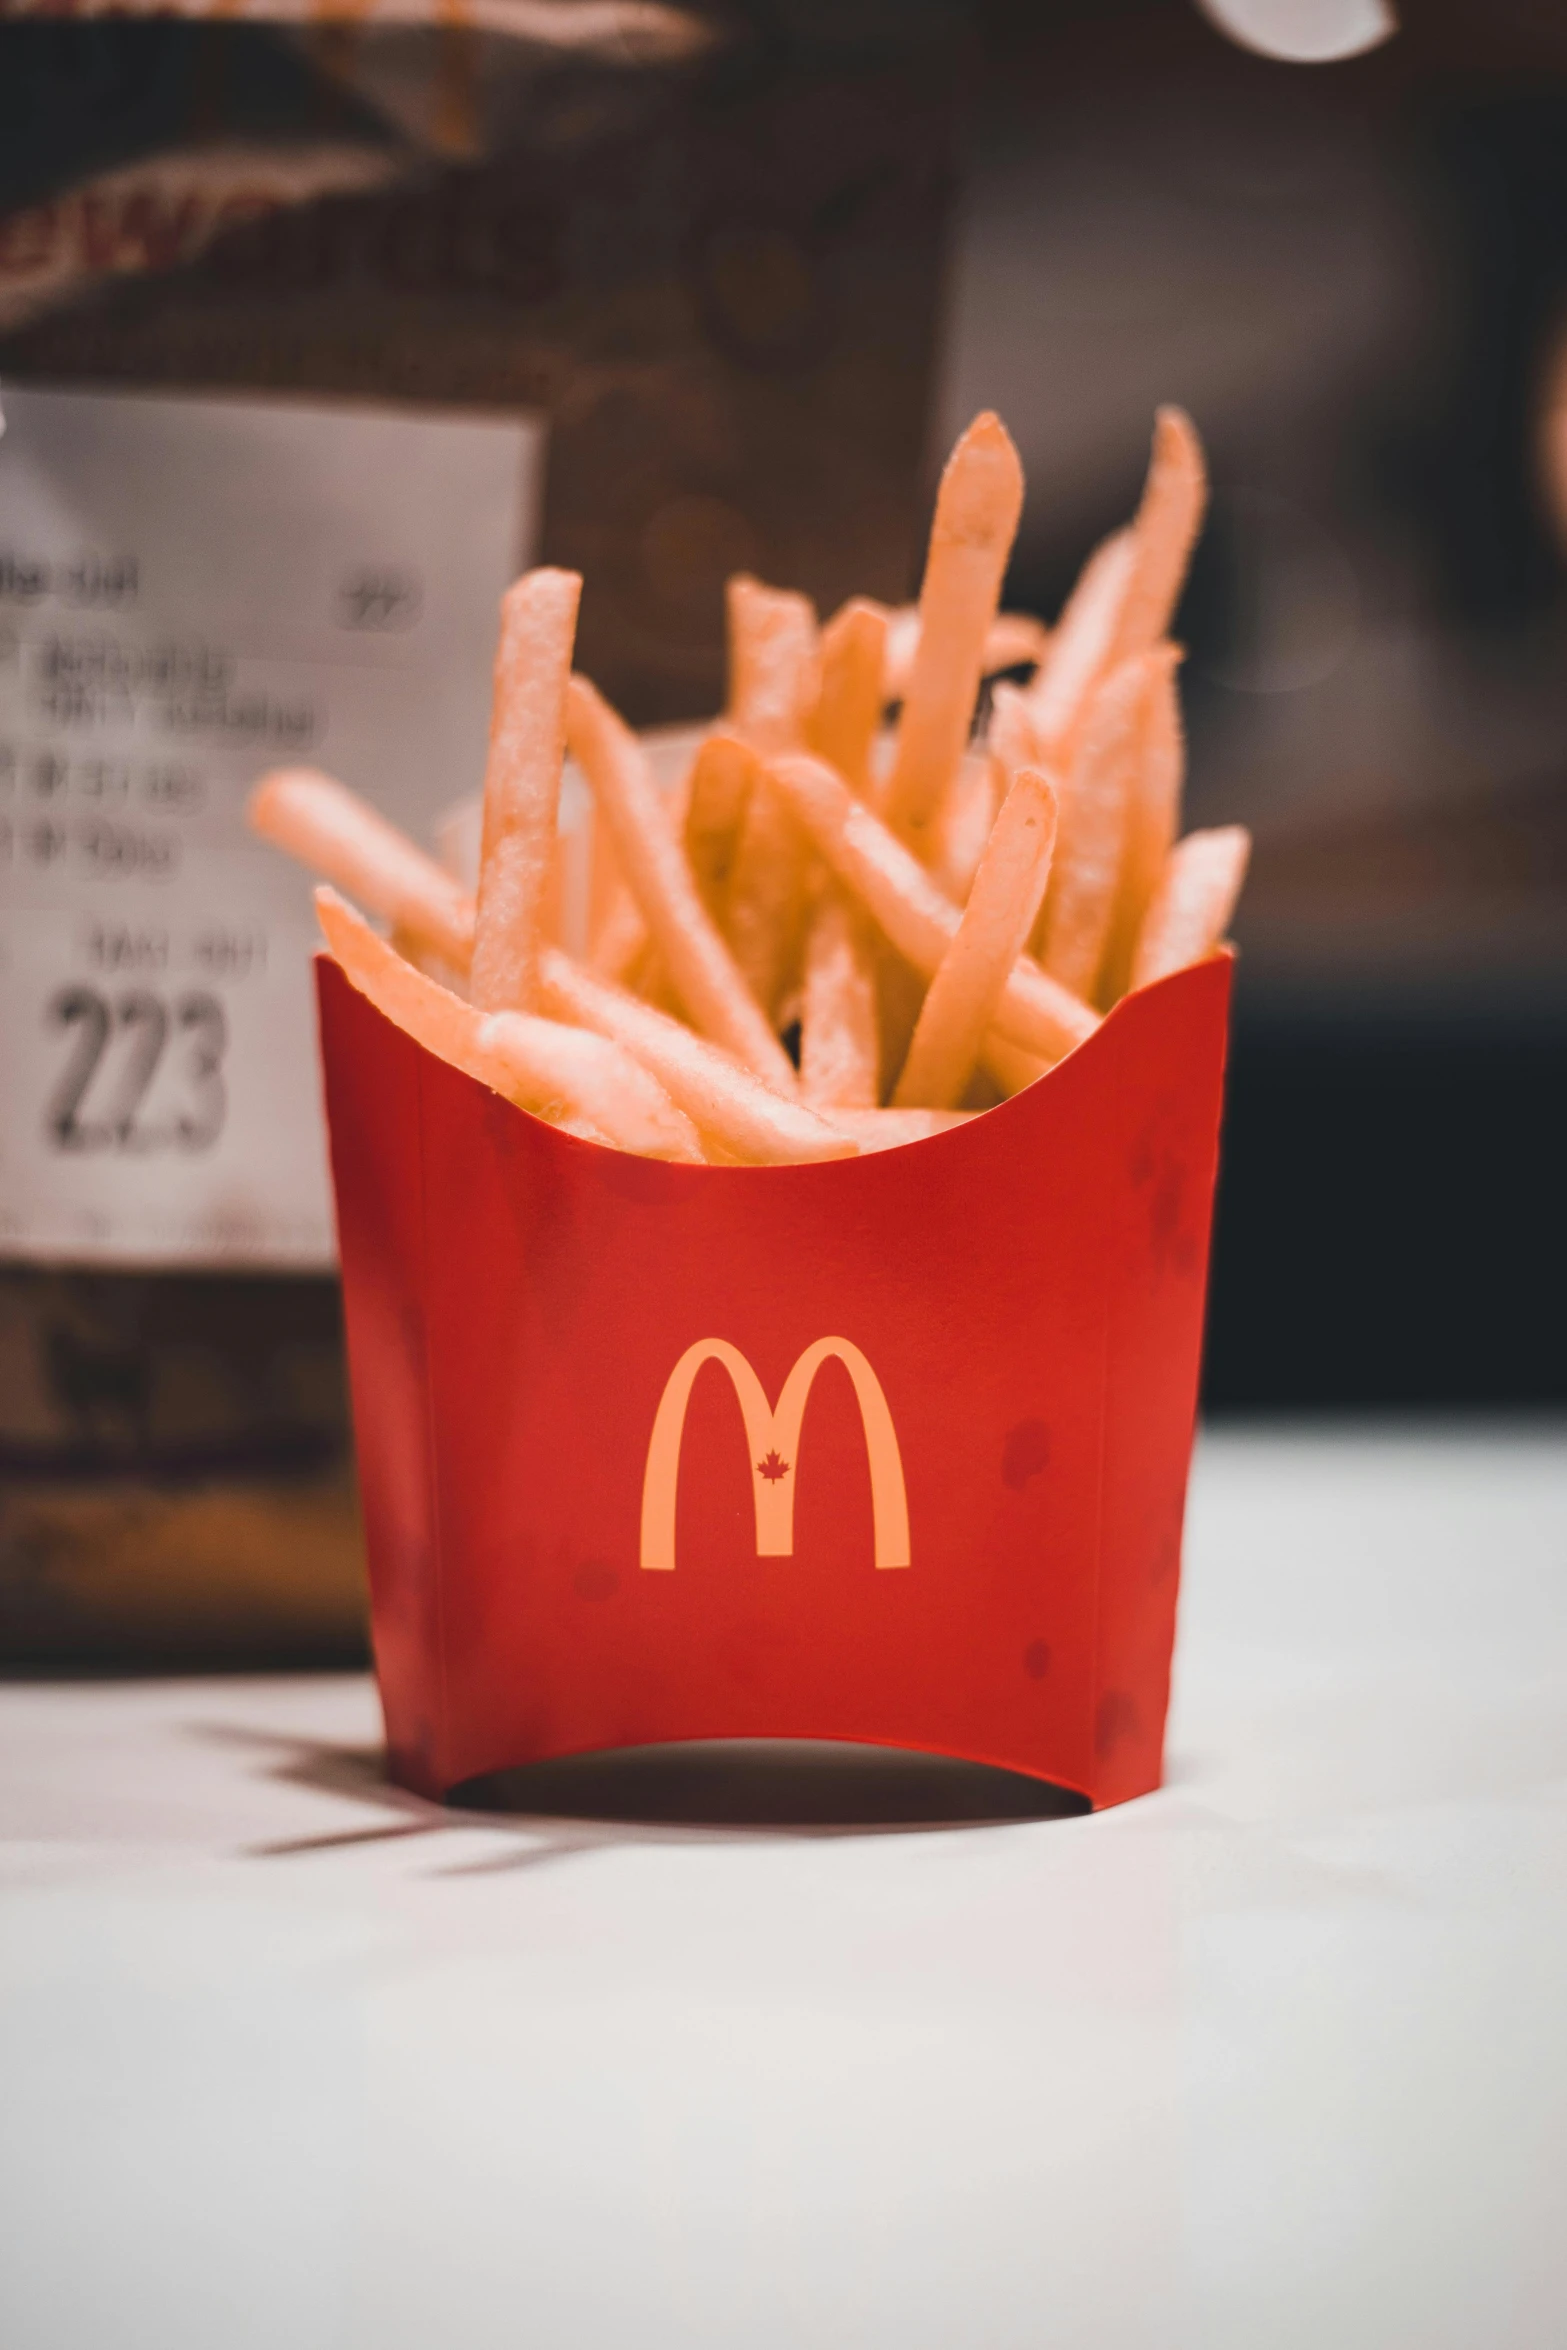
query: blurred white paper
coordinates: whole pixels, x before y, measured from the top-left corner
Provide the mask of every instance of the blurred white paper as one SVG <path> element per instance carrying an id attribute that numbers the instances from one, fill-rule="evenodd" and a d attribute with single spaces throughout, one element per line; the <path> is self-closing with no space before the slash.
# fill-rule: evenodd
<path id="1" fill-rule="evenodd" d="M 245 831 L 245 795 L 267 766 L 306 761 L 337 774 L 423 838 L 436 812 L 482 777 L 498 599 L 535 538 L 543 430 L 536 420 L 438 417 L 341 406 L 6 389 L 0 456 L 0 1099 L 0 1253 L 66 1261 L 311 1268 L 334 1260 L 309 965 L 315 939 L 308 878 Z"/>

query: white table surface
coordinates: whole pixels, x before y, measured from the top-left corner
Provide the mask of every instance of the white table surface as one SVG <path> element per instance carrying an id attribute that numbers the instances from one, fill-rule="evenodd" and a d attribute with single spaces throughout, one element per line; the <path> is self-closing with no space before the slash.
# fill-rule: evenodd
<path id="1" fill-rule="evenodd" d="M 9 2350 L 480 2350 L 496 2345 L 945 2350 L 1296 2350 L 1562 2350 L 1567 2332 L 1567 1443 L 1552 1430 L 1226 1434 L 1203 1444 L 1194 1489 L 1168 1787 L 1107 1815 L 910 1828 L 899 1813 L 976 1805 L 973 1779 L 901 1760 L 751 1761 L 730 1809 L 892 1815 L 878 1827 L 698 1824 L 728 1784 L 708 1766 L 623 1763 L 554 1784 L 552 1816 L 442 1813 L 377 1782 L 373 1692 L 351 1678 L 14 1687 L 0 1694 L 0 2339 Z M 670 1816 L 641 1826 L 567 1814 L 592 1804 Z"/>

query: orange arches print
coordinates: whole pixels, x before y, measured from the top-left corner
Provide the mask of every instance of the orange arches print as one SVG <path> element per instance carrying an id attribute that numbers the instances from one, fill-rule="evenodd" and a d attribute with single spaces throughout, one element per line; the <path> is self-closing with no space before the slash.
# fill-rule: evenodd
<path id="1" fill-rule="evenodd" d="M 671 1372 L 658 1407 L 649 1444 L 642 1501 L 640 1565 L 647 1570 L 672 1571 L 676 1564 L 676 1526 L 679 1461 L 689 1399 L 698 1372 L 709 1361 L 718 1361 L 728 1373 L 740 1407 L 750 1456 L 758 1557 L 781 1557 L 793 1555 L 796 1468 L 804 1413 L 816 1373 L 828 1358 L 837 1358 L 849 1373 L 860 1412 L 869 1463 L 876 1568 L 901 1568 L 910 1565 L 910 1536 L 906 1492 L 897 1434 L 880 1382 L 863 1353 L 844 1337 L 824 1337 L 803 1352 L 789 1371 L 774 1411 L 748 1359 L 736 1346 L 717 1338 L 699 1340 L 685 1351 Z"/>

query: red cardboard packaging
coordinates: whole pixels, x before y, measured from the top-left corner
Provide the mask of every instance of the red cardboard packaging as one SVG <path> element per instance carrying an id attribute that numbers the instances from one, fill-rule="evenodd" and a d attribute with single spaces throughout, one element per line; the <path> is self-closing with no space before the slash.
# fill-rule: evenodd
<path id="1" fill-rule="evenodd" d="M 319 1002 L 377 1666 L 395 1777 L 436 1797 L 479 1775 L 577 1751 L 674 1740 L 760 1736 L 870 1741 L 1007 1766 L 1111 1805 L 1159 1785 L 1222 1094 L 1231 960 L 1223 953 L 1124 999 L 1089 1041 L 1025 1092 L 959 1128 L 900 1149 L 807 1167 L 695 1168 L 624 1155 L 561 1134 L 425 1052 L 320 959 Z"/>

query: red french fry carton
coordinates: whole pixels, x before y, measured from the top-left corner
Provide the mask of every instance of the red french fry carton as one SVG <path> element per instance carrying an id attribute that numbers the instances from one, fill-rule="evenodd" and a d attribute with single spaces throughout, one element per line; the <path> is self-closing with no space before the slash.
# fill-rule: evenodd
<path id="1" fill-rule="evenodd" d="M 1159 1785 L 1220 1118 L 1231 962 L 1221 954 L 1124 999 L 1087 1043 L 1018 1097 L 958 1128 L 903 1148 L 808 1167 L 689 1167 L 629 1156 L 561 1134 L 429 1055 L 320 959 L 319 1002 L 377 1668 L 395 1777 L 435 1797 L 476 1776 L 574 1752 L 663 1741 L 761 1736 L 876 1742 L 1002 1765 L 1111 1805 Z"/>

